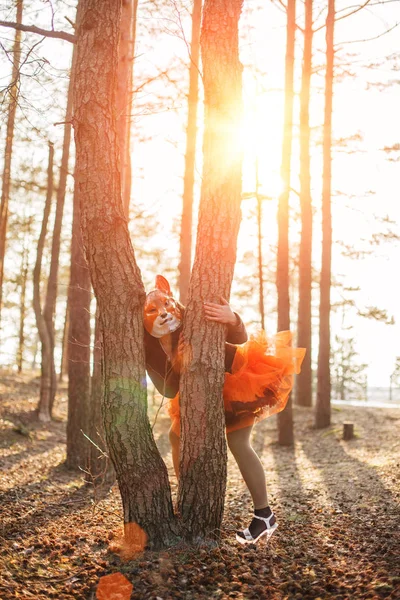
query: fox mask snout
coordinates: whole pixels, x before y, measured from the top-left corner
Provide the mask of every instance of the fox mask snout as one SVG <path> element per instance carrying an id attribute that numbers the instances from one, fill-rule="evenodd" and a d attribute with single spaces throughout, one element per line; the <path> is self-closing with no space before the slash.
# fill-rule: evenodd
<path id="1" fill-rule="evenodd" d="M 160 338 L 177 330 L 181 324 L 182 318 L 181 311 L 172 295 L 168 281 L 162 275 L 156 275 L 156 289 L 149 292 L 146 297 L 144 309 L 144 324 L 145 328 L 153 337 Z"/>

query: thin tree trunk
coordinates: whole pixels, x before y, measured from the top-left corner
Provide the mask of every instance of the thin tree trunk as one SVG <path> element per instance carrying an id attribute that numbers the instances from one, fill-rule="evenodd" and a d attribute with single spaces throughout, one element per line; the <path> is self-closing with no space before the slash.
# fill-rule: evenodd
<path id="1" fill-rule="evenodd" d="M 285 100 L 281 170 L 281 178 L 283 186 L 282 192 L 279 198 L 278 213 L 278 238 L 277 261 L 277 285 L 278 307 L 278 331 L 290 330 L 290 285 L 289 262 L 289 204 L 291 181 L 291 165 L 293 134 L 294 73 L 296 18 L 296 0 L 288 0 L 287 7 L 287 31 L 285 69 Z M 292 400 L 291 395 L 284 410 L 278 414 L 278 442 L 282 445 L 292 445 L 294 441 Z"/>
<path id="2" fill-rule="evenodd" d="M 81 201 L 82 234 L 93 286 L 98 303 L 103 335 L 103 413 L 107 446 L 115 468 L 121 494 L 125 524 L 135 522 L 145 530 L 153 547 L 171 543 L 177 534 L 167 470 L 156 447 L 147 414 L 143 333 L 143 308 L 145 293 L 139 270 L 136 263 L 122 204 L 118 146 L 115 115 L 119 32 L 121 12 L 121 0 L 81 0 L 79 4 L 81 12 L 77 35 L 77 66 L 74 90 L 74 123 L 76 146 L 76 183 Z"/>
<path id="3" fill-rule="evenodd" d="M 21 31 L 16 30 L 13 51 L 13 59 L 12 74 L 10 90 L 10 100 L 8 112 L 3 174 L 3 178 L 0 211 L 0 323 L 1 321 L 2 302 L 3 296 L 4 264 L 8 218 L 8 212 L 11 178 L 11 166 L 15 119 L 19 92 L 19 70 L 21 51 Z M 22 22 L 23 0 L 16 0 L 16 6 L 17 10 L 16 21 L 20 25 Z"/>
<path id="4" fill-rule="evenodd" d="M 40 290 L 42 259 L 53 192 L 53 170 L 54 148 L 53 144 L 49 142 L 49 154 L 47 184 L 47 191 L 41 230 L 38 242 L 37 255 L 33 276 L 33 304 L 39 336 L 41 344 L 41 375 L 40 396 L 38 408 L 38 419 L 43 422 L 47 422 L 51 420 L 51 401 L 52 349 L 52 345 L 47 326 L 41 307 L 41 294 Z"/>
<path id="5" fill-rule="evenodd" d="M 82 433 L 88 434 L 89 422 L 90 376 L 90 311 L 91 291 L 90 274 L 84 255 L 81 230 L 79 188 L 76 184 L 74 192 L 73 211 L 73 223 L 71 247 L 71 260 L 70 281 L 68 298 L 69 314 L 68 353 L 68 409 L 67 432 L 67 449 L 66 466 L 71 469 L 86 468 L 89 454 L 89 442 Z"/>
<path id="6" fill-rule="evenodd" d="M 186 305 L 188 292 L 191 268 L 192 242 L 192 222 L 195 170 L 197 130 L 197 111 L 199 91 L 200 35 L 202 0 L 194 0 L 192 16 L 192 34 L 190 50 L 189 84 L 188 103 L 188 117 L 186 135 L 186 144 L 183 201 L 180 235 L 179 293 L 182 304 Z"/>
<path id="7" fill-rule="evenodd" d="M 59 380 L 60 384 L 63 381 L 64 377 L 68 370 L 68 346 L 69 324 L 69 303 L 67 298 L 65 314 L 64 323 L 62 343 L 62 350 L 61 363 L 59 376 Z"/>
<path id="8" fill-rule="evenodd" d="M 98 307 L 96 311 L 94 337 L 93 360 L 93 368 L 91 380 L 90 409 L 90 421 L 88 434 L 91 440 L 101 448 L 104 452 L 108 451 L 105 445 L 105 435 L 101 411 L 102 385 L 102 374 L 101 370 L 102 356 L 102 341 L 101 328 Z M 89 449 L 89 458 L 88 471 L 93 480 L 101 476 L 105 472 L 104 457 L 92 443 Z"/>
<path id="9" fill-rule="evenodd" d="M 264 292 L 263 262 L 262 245 L 263 238 L 262 233 L 262 198 L 259 192 L 259 181 L 258 160 L 257 156 L 256 163 L 256 191 L 257 213 L 257 226 L 258 248 L 258 269 L 259 291 L 259 310 L 260 314 L 261 328 L 265 331 L 265 315 Z"/>
<path id="10" fill-rule="evenodd" d="M 317 428 L 330 426 L 331 404 L 330 347 L 330 319 L 331 303 L 330 299 L 331 277 L 332 226 L 331 209 L 331 178 L 332 158 L 331 154 L 332 140 L 332 116 L 333 94 L 334 60 L 334 33 L 335 11 L 335 0 L 328 0 L 328 13 L 326 23 L 326 55 L 325 98 L 325 112 L 323 136 L 323 181 L 322 204 L 322 256 L 320 289 L 319 334 L 318 374 L 317 389 L 317 397 L 315 423 Z"/>
<path id="11" fill-rule="evenodd" d="M 37 362 L 37 358 L 39 346 L 39 337 L 38 333 L 35 337 L 34 348 L 33 346 L 32 357 L 31 370 L 34 371 L 36 370 Z"/>
<path id="12" fill-rule="evenodd" d="M 17 364 L 18 373 L 21 373 L 23 368 L 23 362 L 25 342 L 25 334 L 24 329 L 26 314 L 26 292 L 29 268 L 29 249 L 24 245 L 21 264 L 21 283 L 20 306 L 19 332 L 18 339 Z"/>
<path id="13" fill-rule="evenodd" d="M 115 471 L 109 457 L 106 445 L 104 427 L 101 412 L 102 384 L 102 371 L 101 367 L 102 357 L 102 340 L 101 327 L 98 310 L 96 310 L 96 314 L 93 357 L 93 371 L 91 379 L 91 386 L 89 412 L 90 416 L 88 427 L 88 435 L 92 443 L 89 446 L 86 480 L 94 486 L 111 485 L 115 480 Z"/>
<path id="14" fill-rule="evenodd" d="M 131 123 L 133 68 L 136 25 L 136 17 L 138 0 L 122 0 L 122 8 L 120 38 L 119 49 L 118 72 L 118 84 L 116 100 L 117 106 L 117 131 L 120 154 L 121 168 L 121 180 L 124 211 L 127 219 L 129 219 L 129 211 L 131 184 L 130 134 Z"/>
<path id="15" fill-rule="evenodd" d="M 191 279 L 183 333 L 184 339 L 190 340 L 190 352 L 185 350 L 180 388 L 181 396 L 181 442 L 178 506 L 187 539 L 194 540 L 212 536 L 218 538 L 223 514 L 226 480 L 226 449 L 222 392 L 224 377 L 224 327 L 219 324 L 207 322 L 203 316 L 203 301 L 219 302 L 220 296 L 229 297 L 236 256 L 236 244 L 240 221 L 242 155 L 238 135 L 241 112 L 242 72 L 238 51 L 238 26 L 243 0 L 206 0 L 204 6 L 201 39 L 205 102 L 204 156 L 202 185 L 195 259 Z"/>
<path id="16" fill-rule="evenodd" d="M 312 22 L 313 0 L 305 0 L 305 20 L 302 77 L 302 83 L 300 95 L 300 192 L 301 220 L 302 224 L 299 257 L 299 293 L 298 316 L 298 346 L 307 349 L 301 372 L 298 376 L 296 388 L 296 403 L 302 406 L 312 406 L 312 380 L 311 345 L 312 333 L 311 310 L 312 274 L 312 213 L 311 190 L 310 161 L 310 134 L 309 113 L 312 58 L 312 41 L 313 37 Z"/>
<path id="17" fill-rule="evenodd" d="M 47 285 L 47 291 L 43 315 L 46 323 L 51 344 L 51 389 L 50 412 L 52 409 L 55 398 L 57 386 L 57 381 L 54 358 L 55 344 L 55 326 L 54 322 L 58 287 L 58 279 L 59 261 L 61 238 L 61 231 L 64 209 L 68 169 L 71 136 L 72 100 L 72 96 L 74 81 L 74 63 L 75 49 L 74 47 L 72 62 L 66 109 L 62 155 L 61 162 L 59 183 L 57 193 L 55 218 L 53 231 L 51 257 L 50 270 Z"/>

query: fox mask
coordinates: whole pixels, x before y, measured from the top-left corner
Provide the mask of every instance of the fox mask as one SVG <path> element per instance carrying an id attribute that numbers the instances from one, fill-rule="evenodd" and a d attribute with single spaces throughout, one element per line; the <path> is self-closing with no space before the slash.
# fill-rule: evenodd
<path id="1" fill-rule="evenodd" d="M 146 297 L 144 308 L 144 327 L 152 337 L 160 338 L 177 330 L 181 324 L 182 320 L 182 316 L 181 311 L 175 300 L 172 296 L 169 283 L 163 276 L 157 274 L 155 283 L 156 289 L 149 292 Z"/>

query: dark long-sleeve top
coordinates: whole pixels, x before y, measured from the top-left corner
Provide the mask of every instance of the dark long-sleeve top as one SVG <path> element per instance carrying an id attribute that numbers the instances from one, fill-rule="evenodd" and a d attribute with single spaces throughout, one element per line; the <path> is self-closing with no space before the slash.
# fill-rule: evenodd
<path id="1" fill-rule="evenodd" d="M 179 380 L 180 378 L 179 369 L 175 368 L 163 348 L 159 339 L 152 336 L 145 329 L 145 336 L 144 340 L 145 344 L 146 368 L 149 376 L 159 393 L 168 398 L 173 398 L 179 392 Z M 236 345 L 246 342 L 248 338 L 245 327 L 240 317 L 235 313 L 237 320 L 236 325 L 227 325 L 227 330 L 225 346 L 225 372 L 230 372 L 236 352 Z M 182 324 L 176 331 L 171 334 L 172 350 L 172 355 L 175 355 L 182 329 Z"/>

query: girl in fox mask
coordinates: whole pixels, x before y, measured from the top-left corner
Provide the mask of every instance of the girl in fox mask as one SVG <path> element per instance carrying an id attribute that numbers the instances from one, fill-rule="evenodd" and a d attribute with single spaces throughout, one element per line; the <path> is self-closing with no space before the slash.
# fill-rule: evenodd
<path id="1" fill-rule="evenodd" d="M 291 332 L 279 332 L 270 343 L 263 332 L 249 339 L 244 325 L 239 315 L 232 311 L 227 301 L 221 297 L 221 304 L 204 303 L 204 315 L 206 319 L 226 325 L 224 402 L 227 442 L 252 497 L 254 508 L 253 518 L 248 528 L 237 532 L 236 539 L 243 544 L 256 542 L 265 535 L 270 536 L 277 527 L 276 518 L 268 504 L 265 476 L 261 461 L 251 445 L 251 433 L 255 422 L 284 409 L 293 384 L 294 373 L 298 373 L 305 353 L 304 349 L 291 348 Z M 179 477 L 179 457 L 180 423 L 179 400 L 180 338 L 185 308 L 173 298 L 168 281 L 160 275 L 156 276 L 156 288 L 147 294 L 144 311 L 146 366 L 147 371 L 156 388 L 163 396 L 170 398 L 169 411 L 172 422 L 169 436 L 175 473 Z"/>

